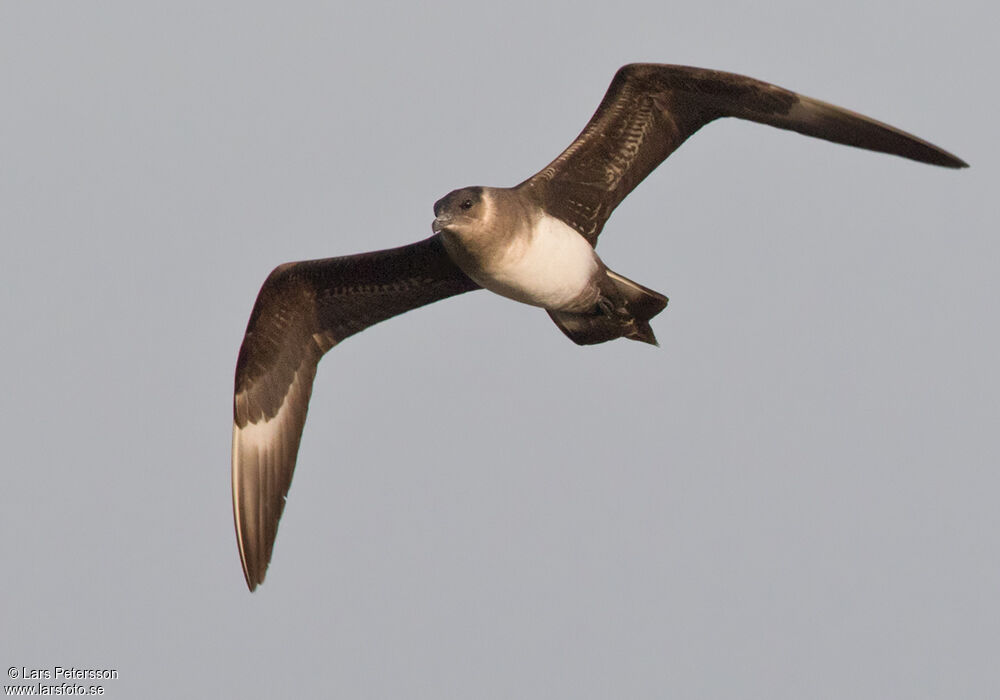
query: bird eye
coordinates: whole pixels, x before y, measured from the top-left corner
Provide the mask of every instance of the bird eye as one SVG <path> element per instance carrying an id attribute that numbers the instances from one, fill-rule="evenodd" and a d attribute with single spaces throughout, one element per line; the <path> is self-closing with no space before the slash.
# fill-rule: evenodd
<path id="1" fill-rule="evenodd" d="M 471 199 L 466 199 L 460 204 L 460 208 L 463 210 L 467 210 L 471 208 L 473 205 L 473 203 Z"/>

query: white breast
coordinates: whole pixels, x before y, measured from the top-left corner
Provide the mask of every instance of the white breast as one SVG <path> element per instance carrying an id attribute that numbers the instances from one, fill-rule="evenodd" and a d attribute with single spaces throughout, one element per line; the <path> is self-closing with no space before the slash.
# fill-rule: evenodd
<path id="1" fill-rule="evenodd" d="M 565 223 L 551 216 L 545 215 L 535 221 L 532 229 L 516 236 L 505 253 L 490 261 L 488 265 L 478 271 L 474 279 L 485 288 L 518 301 L 550 309 L 578 310 L 595 304 L 598 293 L 595 280 L 600 267 L 595 251 L 581 235 Z"/>

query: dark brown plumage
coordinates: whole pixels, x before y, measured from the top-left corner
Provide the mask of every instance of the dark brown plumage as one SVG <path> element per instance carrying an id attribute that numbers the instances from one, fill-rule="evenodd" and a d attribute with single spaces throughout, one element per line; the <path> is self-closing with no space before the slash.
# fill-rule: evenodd
<path id="1" fill-rule="evenodd" d="M 281 265 L 270 274 L 259 292 L 237 360 L 234 404 L 233 495 L 238 544 L 248 586 L 253 590 L 264 578 L 293 471 L 317 364 L 323 354 L 342 340 L 374 324 L 423 305 L 478 288 L 444 253 L 437 235 L 417 243 L 385 251 Z M 276 425 L 274 432 L 257 434 L 246 429 L 253 425 Z"/>
<path id="2" fill-rule="evenodd" d="M 436 204 L 435 236 L 415 244 L 379 252 L 283 265 L 275 269 L 262 286 L 250 317 L 236 366 L 233 448 L 233 501 L 237 538 L 247 584 L 252 591 L 264 579 L 293 471 L 317 364 L 324 353 L 348 336 L 405 311 L 483 286 L 510 297 L 546 308 L 562 330 L 579 345 L 601 342 L 620 337 L 656 342 L 647 321 L 666 306 L 666 297 L 611 272 L 585 244 L 577 245 L 576 231 L 593 247 L 612 211 L 645 177 L 701 126 L 725 116 L 741 118 L 840 143 L 952 168 L 967 167 L 962 160 L 916 137 L 866 117 L 745 76 L 682 66 L 631 64 L 620 69 L 593 117 L 572 144 L 544 169 L 514 188 L 467 188 L 453 192 Z M 577 304 L 592 293 L 597 301 L 590 307 L 549 305 L 545 300 L 563 295 Z M 553 283 L 533 277 L 538 270 L 553 271 Z M 504 267 L 512 249 L 525 256 Z"/>
<path id="3" fill-rule="evenodd" d="M 864 116 L 743 75 L 690 67 L 653 64 L 629 64 L 618 70 L 598 109 L 578 137 L 552 163 L 518 186 L 522 189 L 534 190 L 548 212 L 573 226 L 593 245 L 614 208 L 648 175 L 699 128 L 721 117 L 736 117 L 859 148 L 888 153 L 930 164 L 954 168 L 968 167 L 964 161 L 923 140 Z"/>

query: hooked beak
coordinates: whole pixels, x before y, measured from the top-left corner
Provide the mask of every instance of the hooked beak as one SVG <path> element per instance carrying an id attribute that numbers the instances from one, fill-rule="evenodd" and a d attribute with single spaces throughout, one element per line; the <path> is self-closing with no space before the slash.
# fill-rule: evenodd
<path id="1" fill-rule="evenodd" d="M 451 217 L 447 216 L 439 216 L 433 220 L 432 225 L 432 231 L 435 233 L 439 233 L 447 227 L 451 222 Z"/>

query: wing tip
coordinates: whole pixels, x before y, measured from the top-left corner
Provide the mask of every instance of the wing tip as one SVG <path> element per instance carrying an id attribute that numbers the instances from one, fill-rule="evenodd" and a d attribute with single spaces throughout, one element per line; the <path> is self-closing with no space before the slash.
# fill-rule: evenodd
<path id="1" fill-rule="evenodd" d="M 245 581 L 251 594 L 264 580 L 268 562 L 265 562 L 263 567 L 251 565 L 247 551 L 248 542 L 245 536 L 239 498 L 240 468 L 240 457 L 239 443 L 240 427 L 234 418 L 233 429 L 232 458 L 232 491 L 234 524 L 239 555 Z"/>
<path id="2" fill-rule="evenodd" d="M 245 581 L 250 592 L 253 593 L 265 579 L 267 566 L 269 562 L 264 562 L 263 566 L 251 564 L 247 555 L 246 544 L 242 535 L 240 525 L 240 520 L 237 513 L 236 524 L 237 543 L 243 572 Z"/>
<path id="3" fill-rule="evenodd" d="M 253 578 L 244 565 L 244 573 L 245 581 L 248 587 L 249 592 L 252 593 L 256 590 L 263 581 L 263 576 L 258 580 Z"/>
<path id="4" fill-rule="evenodd" d="M 948 167 L 954 169 L 964 169 L 970 167 L 969 163 L 947 152 L 948 161 L 941 164 L 945 167 Z"/>
<path id="5" fill-rule="evenodd" d="M 970 167 L 967 162 L 951 153 L 939 147 L 907 134 L 922 149 L 914 154 L 906 153 L 896 153 L 899 155 L 933 165 L 953 169 L 962 169 Z"/>
<path id="6" fill-rule="evenodd" d="M 954 169 L 969 168 L 969 163 L 940 147 L 913 134 L 886 123 L 851 110 L 803 95 L 797 95 L 800 113 L 790 112 L 788 116 L 801 123 L 784 127 L 811 136 L 853 147 L 894 155 L 926 164 Z"/>

